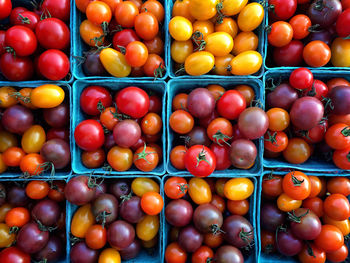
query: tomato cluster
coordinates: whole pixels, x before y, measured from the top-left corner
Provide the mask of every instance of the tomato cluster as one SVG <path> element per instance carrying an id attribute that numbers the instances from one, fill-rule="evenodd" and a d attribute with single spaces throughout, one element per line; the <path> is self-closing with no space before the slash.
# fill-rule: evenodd
<path id="1" fill-rule="evenodd" d="M 193 76 L 197 76 L 209 73 L 226 76 L 232 75 L 250 75 L 259 71 L 262 65 L 262 57 L 260 53 L 255 50 L 258 48 L 259 38 L 253 31 L 257 29 L 262 22 L 264 17 L 264 9 L 259 3 L 255 2 L 227 0 L 222 1 L 216 0 L 176 0 L 173 5 L 172 14 L 173 18 L 169 22 L 169 32 L 173 39 L 171 46 L 171 56 L 176 65 L 177 70 L 175 74 L 183 72 Z"/>
<path id="2" fill-rule="evenodd" d="M 144 76 L 157 78 L 162 77 L 165 71 L 165 64 L 163 58 L 161 57 L 164 52 L 164 43 L 161 35 L 160 24 L 163 23 L 165 12 L 162 3 L 156 0 L 150 0 L 143 2 L 140 0 L 127 1 L 117 0 L 102 0 L 98 1 L 84 0 L 75 0 L 76 5 L 79 10 L 86 14 L 86 19 L 80 23 L 80 35 L 85 44 L 93 48 L 84 55 L 84 61 L 82 67 L 85 74 L 89 76 L 103 76 L 109 74 L 115 77 L 140 77 Z"/>
<path id="3" fill-rule="evenodd" d="M 265 135 L 265 156 L 269 158 L 275 158 L 282 154 L 286 161 L 293 164 L 300 164 L 306 162 L 314 152 L 323 159 L 333 159 L 334 164 L 341 169 L 350 169 L 350 130 L 349 126 L 350 106 L 350 84 L 346 79 L 340 78 L 334 78 L 327 81 L 327 83 L 315 78 L 312 72 L 305 68 L 298 68 L 291 73 L 289 77 L 289 81 L 285 81 L 276 86 L 272 86 L 272 90 L 267 96 L 267 105 L 269 109 L 267 113 L 269 120 L 269 129 Z"/>
<path id="4" fill-rule="evenodd" d="M 254 245 L 254 232 L 253 227 L 247 218 L 250 208 L 250 204 L 249 199 L 252 195 L 254 191 L 254 184 L 249 178 L 234 178 L 230 179 L 226 178 L 215 179 L 211 178 L 190 178 L 187 183 L 187 178 L 179 177 L 169 177 L 166 181 L 164 187 L 165 194 L 169 199 L 165 207 L 165 216 L 167 223 L 171 225 L 169 232 L 163 234 L 168 235 L 167 239 L 169 243 L 166 248 L 165 253 L 165 263 L 183 263 L 187 262 L 188 253 L 192 253 L 191 258 L 191 263 L 220 262 L 228 262 L 223 259 L 233 258 L 238 263 L 243 263 L 244 261 L 241 250 L 245 253 L 251 249 Z M 213 250 L 216 250 L 215 256 Z"/>
<path id="5" fill-rule="evenodd" d="M 348 199 L 350 194 L 350 180 L 346 177 L 328 177 L 310 176 L 298 171 L 293 171 L 283 176 L 272 173 L 263 177 L 262 182 L 262 203 L 260 219 L 261 223 L 261 248 L 264 253 L 271 253 L 277 251 L 283 255 L 288 256 L 297 256 L 300 262 L 305 263 L 325 263 L 326 259 L 332 262 L 343 262 L 348 256 L 348 248 L 344 243 L 344 239 L 350 232 L 350 204 Z"/>
<path id="6" fill-rule="evenodd" d="M 137 257 L 143 247 L 147 249 L 155 248 L 158 244 L 159 214 L 163 208 L 163 197 L 159 194 L 160 190 L 158 183 L 149 178 L 121 179 L 106 182 L 87 176 L 78 176 L 72 178 L 67 184 L 64 191 L 67 200 L 76 205 L 80 205 L 74 213 L 72 218 L 70 231 L 74 239 L 79 241 L 71 247 L 70 259 L 72 263 L 84 262 L 115 263 L 119 263 L 123 260 L 129 260 Z"/>
<path id="7" fill-rule="evenodd" d="M 274 64 L 278 66 L 300 66 L 303 64 L 313 67 L 322 67 L 327 65 L 331 65 L 335 67 L 350 67 L 350 40 L 347 38 L 350 34 L 349 23 L 350 25 L 350 12 L 348 0 L 312 0 L 269 0 L 269 17 L 270 25 L 267 30 L 268 41 L 269 45 L 273 47 L 272 52 L 267 56 L 271 56 Z"/>
<path id="8" fill-rule="evenodd" d="M 203 177 L 210 175 L 215 170 L 225 170 L 233 166 L 240 169 L 250 169 L 255 163 L 258 152 L 256 146 L 252 140 L 258 139 L 266 132 L 268 125 L 268 118 L 264 111 L 257 106 L 253 107 L 255 92 L 253 88 L 247 85 L 238 85 L 228 90 L 221 86 L 216 85 L 210 85 L 205 88 L 196 88 L 188 94 L 184 93 L 179 93 L 175 95 L 172 101 L 172 107 L 173 111 L 169 118 L 169 124 L 172 131 L 176 133 L 169 159 L 172 166 L 179 170 L 183 170 L 187 169 L 192 175 Z"/>
<path id="9" fill-rule="evenodd" d="M 59 86 L 52 84 L 46 84 L 33 88 L 27 87 L 17 90 L 13 87 L 5 86 L 0 88 L 0 108 L 1 112 L 0 135 L 0 174 L 5 172 L 9 168 L 13 168 L 17 167 L 27 176 L 38 175 L 46 170 L 50 170 L 52 174 L 57 169 L 63 169 L 70 165 L 69 128 L 69 103 L 67 97 L 65 101 L 65 91 Z M 19 146 L 19 139 L 21 139 L 21 143 Z"/>
<path id="10" fill-rule="evenodd" d="M 54 181 L 49 183 L 44 181 L 30 181 L 27 183 L 24 181 L 14 183 L 4 182 L 0 184 L 0 261 L 3 263 L 11 263 L 16 262 L 29 263 L 33 260 L 43 262 L 56 262 L 64 256 L 65 248 L 65 199 L 64 192 L 65 183 L 61 181 Z"/>
<path id="11" fill-rule="evenodd" d="M 67 77 L 69 72 L 70 66 L 69 57 L 65 54 L 68 52 L 70 44 L 70 30 L 66 23 L 69 23 L 70 7 L 70 0 L 44 0 L 33 12 L 24 7 L 18 7 L 12 8 L 11 0 L 5 0 L 0 2 L 0 20 L 9 17 L 9 24 L 4 25 L 5 30 L 0 30 L 0 66 L 1 74 L 7 79 L 13 81 L 23 81 L 35 78 L 43 78 L 56 81 L 61 80 Z"/>
<path id="12" fill-rule="evenodd" d="M 91 117 L 90 119 L 84 120 L 76 126 L 74 134 L 76 144 L 83 150 L 81 157 L 83 164 L 88 168 L 98 168 L 103 166 L 106 159 L 110 168 L 120 172 L 128 170 L 134 165 L 138 169 L 145 172 L 150 172 L 155 169 L 162 160 L 163 153 L 159 143 L 161 139 L 163 125 L 161 116 L 162 108 L 162 102 L 160 97 L 156 94 L 149 96 L 143 89 L 134 86 L 130 86 L 117 91 L 114 95 L 113 103 L 111 93 L 105 88 L 101 86 L 88 86 L 82 91 L 80 99 L 80 106 L 83 112 Z"/>

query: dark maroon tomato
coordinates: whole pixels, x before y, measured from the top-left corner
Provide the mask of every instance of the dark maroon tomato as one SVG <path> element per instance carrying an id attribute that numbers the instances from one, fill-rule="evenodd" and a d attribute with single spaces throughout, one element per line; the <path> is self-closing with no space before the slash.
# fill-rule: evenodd
<path id="1" fill-rule="evenodd" d="M 108 227 L 107 234 L 107 238 L 110 245 L 115 248 L 119 250 L 124 249 L 131 245 L 135 238 L 135 232 L 134 227 L 130 224 L 126 222 L 121 220 L 118 220 L 114 222 Z"/>
<path id="2" fill-rule="evenodd" d="M 14 57 L 12 53 L 6 53 L 1 56 L 0 61 L 0 69 L 3 76 L 7 79 L 11 81 L 23 81 L 31 79 L 34 73 L 34 66 L 32 60 L 28 57 L 17 57 L 19 56 Z"/>
<path id="3" fill-rule="evenodd" d="M 118 216 L 118 201 L 114 195 L 110 194 L 101 194 L 93 201 L 91 209 L 94 216 L 96 218 L 96 222 L 100 224 L 108 224 L 114 221 L 115 221 Z"/>
<path id="4" fill-rule="evenodd" d="M 275 204 L 265 202 L 261 208 L 261 227 L 266 230 L 274 233 L 278 226 L 283 225 L 286 219 L 286 218 L 285 214 L 280 210 L 278 208 Z"/>
<path id="5" fill-rule="evenodd" d="M 34 31 L 37 25 L 40 20 L 40 17 L 35 13 L 31 11 L 25 11 L 19 14 L 18 14 L 17 18 L 14 23 L 16 25 L 22 25 Z"/>
<path id="6" fill-rule="evenodd" d="M 119 251 L 120 255 L 122 260 L 128 260 L 136 258 L 140 252 L 142 248 L 141 243 L 138 239 L 135 239 L 128 247 Z"/>
<path id="7" fill-rule="evenodd" d="M 289 229 L 285 230 L 277 230 L 278 232 L 276 238 L 276 242 L 277 250 L 283 255 L 288 256 L 292 256 L 296 255 L 302 250 L 303 246 L 303 241 L 295 237 Z"/>
<path id="8" fill-rule="evenodd" d="M 162 102 L 160 97 L 156 95 L 152 95 L 149 97 L 150 103 L 149 108 L 149 112 L 150 112 L 159 113 L 157 114 L 161 113 L 162 109 Z"/>
<path id="9" fill-rule="evenodd" d="M 107 134 L 105 135 L 105 139 L 104 146 L 107 151 L 109 151 L 112 147 L 116 145 L 115 142 L 114 138 L 112 133 Z M 135 148 L 134 152 L 136 150 Z"/>
<path id="10" fill-rule="evenodd" d="M 56 18 L 51 17 L 46 19 L 41 20 L 38 24 L 35 31 L 38 41 L 43 48 L 48 49 L 56 49 L 63 50 L 69 46 L 70 40 L 70 32 L 68 27 L 65 23 L 60 20 Z"/>
<path id="11" fill-rule="evenodd" d="M 292 40 L 290 43 L 285 46 L 281 47 L 275 47 L 273 50 L 273 60 L 276 64 L 278 66 L 289 66 L 293 67 L 301 65 L 303 61 L 303 52 L 304 46 L 302 42 L 298 40 Z"/>
<path id="12" fill-rule="evenodd" d="M 44 0 L 41 6 L 42 13 L 43 12 L 48 12 L 52 18 L 53 17 L 54 17 L 64 21 L 68 21 L 69 20 L 70 12 L 70 1 L 68 0 Z"/>
<path id="13" fill-rule="evenodd" d="M 33 255 L 33 258 L 38 261 L 44 260 L 46 259 L 48 263 L 49 262 L 55 262 L 61 258 L 64 253 L 64 249 L 62 239 L 54 235 L 51 235 L 48 242 L 44 248 L 37 253 Z"/>
<path id="14" fill-rule="evenodd" d="M 261 109 L 257 107 L 250 107 L 246 109 L 240 114 L 238 121 L 238 127 L 243 136 L 244 136 L 248 139 L 257 139 L 265 134 L 269 126 L 269 120 L 265 112 Z"/>
<path id="15" fill-rule="evenodd" d="M 101 195 L 107 193 L 107 183 L 102 180 L 104 179 L 102 179 L 97 182 L 98 186 L 97 184 L 96 189 L 94 200 L 95 199 Z"/>
<path id="16" fill-rule="evenodd" d="M 65 141 L 61 139 L 53 139 L 45 142 L 40 151 L 41 156 L 43 157 L 45 161 L 50 162 L 52 162 L 55 168 L 56 169 L 60 169 L 64 168 L 69 164 L 71 159 L 70 156 L 70 151 L 69 144 Z"/>
<path id="17" fill-rule="evenodd" d="M 114 126 L 113 133 L 115 143 L 121 147 L 128 148 L 136 144 L 139 139 L 140 139 L 141 135 L 141 129 L 139 125 L 136 121 L 132 120 L 124 120 L 119 122 Z"/>
<path id="18" fill-rule="evenodd" d="M 323 98 L 327 97 L 328 93 L 328 86 L 322 81 L 317 79 L 315 80 L 314 81 L 312 87 L 310 91 L 305 90 L 303 93 L 304 96 L 312 96 L 322 101 Z"/>
<path id="19" fill-rule="evenodd" d="M 230 150 L 230 158 L 232 165 L 236 167 L 237 168 L 243 169 L 247 169 L 251 168 L 254 164 L 256 159 L 257 153 L 257 149 L 255 145 L 252 141 L 245 139 L 239 139 L 232 142 Z"/>
<path id="20" fill-rule="evenodd" d="M 220 247 L 219 247 L 216 252 L 214 258 L 214 262 L 222 263 L 226 262 L 243 263 L 244 263 L 244 259 L 242 254 L 240 250 L 233 246 L 225 245 Z"/>
<path id="21" fill-rule="evenodd" d="M 73 177 L 66 185 L 64 190 L 66 199 L 70 202 L 76 205 L 83 205 L 92 201 L 95 196 L 96 188 L 96 183 L 95 185 L 92 178 L 88 176 L 81 175 L 79 176 Z"/>
<path id="22" fill-rule="evenodd" d="M 5 42 L 7 47 L 11 47 L 14 51 L 16 56 L 23 56 L 23 57 L 32 55 L 36 50 L 37 48 L 37 40 L 35 35 L 32 30 L 26 27 L 19 25 L 17 25 L 12 27 L 6 31 L 5 40 Z"/>
<path id="23" fill-rule="evenodd" d="M 2 261 L 2 262 L 7 263 L 7 262 L 10 263 L 14 262 L 19 263 L 30 263 L 31 261 L 31 256 L 28 254 L 23 252 L 14 246 L 6 248 L 0 252 L 0 257 Z"/>
<path id="24" fill-rule="evenodd" d="M 125 179 L 119 179 L 116 182 L 109 184 L 109 193 L 113 194 L 118 200 L 121 200 L 121 196 L 127 196 L 131 191 L 130 182 Z"/>
<path id="25" fill-rule="evenodd" d="M 85 88 L 80 96 L 80 106 L 83 111 L 84 112 L 89 115 L 95 116 L 100 114 L 99 106 L 99 102 L 104 108 L 110 107 L 112 104 L 112 98 L 108 90 L 105 88 L 101 86 L 87 86 L 89 87 Z"/>
<path id="26" fill-rule="evenodd" d="M 176 227 L 183 227 L 187 225 L 191 222 L 193 214 L 193 210 L 192 206 L 188 201 L 181 199 L 176 199 L 178 200 L 173 200 L 169 202 L 170 203 L 166 205 L 165 210 L 165 216 L 168 223 Z"/>
<path id="27" fill-rule="evenodd" d="M 39 229 L 39 225 L 35 223 L 28 223 L 22 227 L 18 233 L 17 238 L 17 242 L 16 244 L 19 249 L 26 253 L 27 253 L 31 254 L 36 253 L 43 249 L 47 244 L 49 239 L 49 232 L 47 231 L 43 231 Z"/>
<path id="28" fill-rule="evenodd" d="M 273 90 L 272 92 L 268 93 L 267 98 L 267 104 L 269 108 L 282 108 L 288 111 L 291 107 L 294 102 L 294 101 L 298 99 L 298 94 L 296 90 L 292 88 L 289 84 L 285 83 L 282 83 Z"/>
<path id="29" fill-rule="evenodd" d="M 201 127 L 207 128 L 211 122 L 215 119 L 219 117 L 219 115 L 217 111 L 215 109 L 208 117 L 199 119 L 198 122 Z"/>
<path id="30" fill-rule="evenodd" d="M 2 206 L 6 201 L 6 189 L 4 185 L 0 183 L 0 206 Z"/>
<path id="31" fill-rule="evenodd" d="M 194 226 L 190 225 L 180 230 L 178 238 L 178 242 L 181 248 L 182 248 L 187 252 L 192 253 L 196 251 L 202 244 L 203 240 L 203 236 Z"/>
<path id="32" fill-rule="evenodd" d="M 297 0 L 290 0 L 292 1 L 286 0 L 269 0 L 268 2 L 269 6 L 269 10 L 271 10 L 269 13 L 269 17 L 273 20 L 287 20 L 293 16 L 296 10 L 297 6 Z"/>
<path id="33" fill-rule="evenodd" d="M 233 130 L 232 141 L 239 139 L 246 139 L 244 135 L 243 135 L 239 129 L 238 124 L 234 124 L 233 126 Z"/>
<path id="34" fill-rule="evenodd" d="M 299 208 L 295 210 L 290 214 L 289 219 L 292 221 L 290 227 L 291 227 L 291 231 L 295 237 L 299 238 L 303 240 L 312 240 L 316 239 L 321 232 L 321 223 L 319 218 L 315 213 L 308 209 L 303 208 Z"/>
<path id="35" fill-rule="evenodd" d="M 214 143 L 212 144 L 211 144 L 210 148 L 215 155 L 216 157 L 216 170 L 224 170 L 228 169 L 231 165 L 230 156 L 230 147 L 227 145 L 225 145 L 221 146 L 215 143 Z"/>
<path id="36" fill-rule="evenodd" d="M 94 250 L 89 248 L 84 241 L 82 242 L 76 243 L 76 244 L 72 246 L 70 253 L 70 259 L 71 263 L 94 263 L 98 261 L 98 257 L 99 255 L 98 250 Z"/>
<path id="37" fill-rule="evenodd" d="M 314 0 L 314 1 L 310 6 L 308 11 L 308 15 L 310 18 L 312 22 L 312 24 L 317 24 L 326 29 L 335 23 L 339 15 L 341 14 L 342 10 L 342 6 L 340 2 L 341 1 L 335 0 Z"/>
<path id="38" fill-rule="evenodd" d="M 35 205 L 31 211 L 32 218 L 37 221 L 40 221 L 43 225 L 48 226 L 52 226 L 56 224 L 60 216 L 61 210 L 57 202 L 53 201 L 50 199 L 46 199 L 40 201 Z"/>
<path id="39" fill-rule="evenodd" d="M 133 151 L 135 151 L 141 147 L 143 147 L 146 142 L 146 139 L 144 135 L 141 135 L 141 136 L 138 140 L 134 145 L 130 147 Z M 114 141 L 114 136 L 113 139 Z M 114 142 L 115 144 L 115 141 Z"/>
<path id="40" fill-rule="evenodd" d="M 29 203 L 29 199 L 27 196 L 24 188 L 16 186 L 13 186 L 8 190 L 7 195 L 7 202 L 13 206 L 16 207 L 25 206 Z"/>
<path id="41" fill-rule="evenodd" d="M 330 93 L 329 96 L 332 102 L 332 104 L 334 108 L 332 111 L 333 114 L 337 114 L 342 115 L 350 114 L 350 87 L 346 86 L 340 86 L 333 88 Z"/>
<path id="42" fill-rule="evenodd" d="M 55 81 L 60 80 L 66 77 L 69 71 L 70 67 L 70 63 L 68 58 L 66 54 L 59 50 L 55 49 L 49 49 L 44 52 L 39 56 L 38 65 L 40 73 L 47 79 Z"/>
<path id="43" fill-rule="evenodd" d="M 318 125 L 323 117 L 324 113 L 324 107 L 322 103 L 317 99 L 313 97 L 307 96 L 308 97 L 303 97 L 296 100 L 291 109 L 290 114 L 290 118 L 292 123 L 296 128 L 304 130 L 309 130 Z"/>
<path id="44" fill-rule="evenodd" d="M 52 127 L 57 128 L 61 128 L 69 124 L 69 107 L 67 103 L 63 103 L 53 108 L 44 109 L 43 111 L 43 115 L 46 122 Z"/>
<path id="45" fill-rule="evenodd" d="M 33 122 L 34 118 L 32 112 L 27 108 L 21 105 L 14 105 L 13 107 L 7 108 L 3 114 L 1 119 L 3 127 L 11 133 L 22 134 L 33 125 Z"/>
<path id="46" fill-rule="evenodd" d="M 69 130 L 65 128 L 52 128 L 47 131 L 46 138 L 47 140 L 56 139 L 61 139 L 67 142 L 69 142 Z"/>
<path id="47" fill-rule="evenodd" d="M 237 215 L 233 215 L 228 217 L 224 220 L 223 227 L 224 235 L 225 239 L 229 244 L 234 246 L 238 248 L 242 248 L 248 246 L 253 243 L 254 243 L 254 231 L 252 226 L 249 221 L 245 218 L 241 216 Z"/>
<path id="48" fill-rule="evenodd" d="M 221 227 L 223 223 L 223 218 L 222 214 L 214 205 L 210 204 L 202 204 L 197 207 L 194 212 L 193 217 L 193 221 L 196 228 L 202 233 L 220 233 Z"/>
<path id="49" fill-rule="evenodd" d="M 209 147 L 211 143 L 210 139 L 208 138 L 206 129 L 200 126 L 195 126 L 189 133 L 184 136 L 181 136 L 181 138 L 184 138 L 186 147 L 190 147 L 196 145 L 203 145 Z"/>
<path id="50" fill-rule="evenodd" d="M 123 29 L 122 31 L 118 32 L 114 35 L 112 43 L 113 43 L 113 48 L 117 50 L 117 51 L 121 51 L 119 47 L 123 47 L 126 48 L 126 46 L 130 43 L 134 41 L 138 41 L 140 40 L 136 33 L 133 29 Z"/>
<path id="51" fill-rule="evenodd" d="M 312 32 L 310 33 L 306 40 L 307 43 L 317 40 L 322 41 L 328 45 L 329 46 L 331 45 L 332 37 L 332 35 L 329 30 L 324 29 L 320 31 Z"/>
<path id="52" fill-rule="evenodd" d="M 75 129 L 74 134 L 74 138 L 77 145 L 82 149 L 86 151 L 93 151 L 98 149 L 101 148 L 104 143 L 105 139 L 103 127 L 102 126 L 98 121 L 94 120 L 83 120 Z"/>
<path id="53" fill-rule="evenodd" d="M 215 107 L 215 99 L 211 92 L 208 89 L 204 88 L 197 88 L 190 92 L 188 96 L 187 101 L 187 107 L 189 112 L 195 117 L 200 118 L 204 118 L 210 116 L 210 114 L 214 111 Z"/>
<path id="54" fill-rule="evenodd" d="M 107 75 L 107 72 L 103 66 L 100 60 L 100 51 L 94 50 L 90 51 L 89 51 L 85 54 L 85 58 L 84 61 L 82 65 L 82 68 L 86 76 L 103 76 Z"/>
<path id="55" fill-rule="evenodd" d="M 130 223 L 135 224 L 139 222 L 143 218 L 145 214 L 142 209 L 141 206 L 141 201 L 140 197 L 136 196 L 128 197 L 130 196 L 125 196 L 120 206 L 120 210 L 119 210 L 121 218 Z"/>

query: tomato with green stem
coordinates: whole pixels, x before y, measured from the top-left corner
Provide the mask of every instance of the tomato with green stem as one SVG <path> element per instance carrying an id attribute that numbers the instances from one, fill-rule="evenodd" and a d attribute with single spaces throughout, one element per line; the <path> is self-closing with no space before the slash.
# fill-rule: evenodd
<path id="1" fill-rule="evenodd" d="M 216 157 L 214 153 L 207 147 L 202 145 L 195 145 L 188 149 L 188 150 L 185 156 L 185 165 L 187 170 L 192 174 L 199 177 L 206 177 L 210 175 L 215 170 L 216 166 Z"/>
<path id="2" fill-rule="evenodd" d="M 332 125 L 327 131 L 325 135 L 325 140 L 328 145 L 332 148 L 336 150 L 343 150 L 349 147 L 350 147 L 350 127 L 347 125 L 342 123 L 339 123 Z"/>
<path id="3" fill-rule="evenodd" d="M 147 172 L 154 170 L 157 166 L 159 162 L 159 157 L 157 153 L 152 147 L 146 146 L 146 143 L 144 146 L 139 148 L 135 153 L 133 158 L 133 162 L 138 169 L 142 171 Z"/>
<path id="4" fill-rule="evenodd" d="M 310 196 L 311 190 L 311 184 L 310 180 L 308 176 L 302 172 L 298 171 L 294 171 L 289 173 L 284 176 L 282 184 L 283 189 L 286 194 L 290 197 L 296 200 L 303 200 Z"/>
<path id="5" fill-rule="evenodd" d="M 164 189 L 165 193 L 167 197 L 173 199 L 177 199 L 181 198 L 186 194 L 188 189 L 188 185 L 186 179 L 182 177 L 171 177 L 165 182 Z"/>
<path id="6" fill-rule="evenodd" d="M 207 129 L 207 134 L 210 139 L 221 146 L 223 145 L 223 143 L 230 145 L 228 142 L 232 138 L 233 132 L 232 124 L 227 119 L 223 118 L 215 118 L 209 125 Z"/>

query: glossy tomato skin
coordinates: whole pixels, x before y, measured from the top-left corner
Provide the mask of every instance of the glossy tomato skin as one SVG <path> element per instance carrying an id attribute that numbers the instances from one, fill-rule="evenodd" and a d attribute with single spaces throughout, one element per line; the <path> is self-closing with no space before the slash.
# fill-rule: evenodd
<path id="1" fill-rule="evenodd" d="M 68 27 L 65 23 L 60 20 L 56 18 L 46 18 L 48 19 L 41 20 L 38 24 L 35 31 L 38 41 L 43 48 L 50 49 L 58 49 L 63 50 L 68 47 L 70 39 L 70 32 Z"/>
<path id="2" fill-rule="evenodd" d="M 0 255 L 2 262 L 7 263 L 17 262 L 20 263 L 30 263 L 31 261 L 31 259 L 30 254 L 25 253 L 16 247 L 10 247 L 1 251 Z"/>
<path id="3" fill-rule="evenodd" d="M 349 36 L 350 32 L 349 27 L 346 25 L 349 25 L 350 19 L 350 10 L 348 9 L 347 9 L 342 13 L 341 13 L 337 20 L 336 25 L 336 30 L 339 36 L 341 37 L 345 37 Z"/>
<path id="4" fill-rule="evenodd" d="M 242 112 L 246 107 L 246 103 L 245 99 L 242 94 L 235 90 L 229 90 L 224 93 L 218 101 L 217 104 L 217 108 L 219 115 L 229 120 L 233 120 L 237 118 Z"/>
<path id="5" fill-rule="evenodd" d="M 200 177 L 206 177 L 208 176 L 215 170 L 216 166 L 216 157 L 215 155 L 208 147 L 199 145 L 195 145 L 190 148 L 186 153 L 185 158 L 185 165 L 187 170 L 194 175 Z M 198 162 L 197 158 L 200 158 Z"/>
<path id="6" fill-rule="evenodd" d="M 225 232 L 224 236 L 226 241 L 231 245 L 236 246 L 234 247 L 240 248 L 244 247 L 248 245 L 254 241 L 254 237 L 253 228 L 249 221 L 245 218 L 241 216 L 237 215 L 234 215 L 227 217 L 224 221 L 222 230 Z M 240 233 L 241 233 L 244 232 L 248 235 L 246 239 L 244 241 L 242 238 Z"/>
<path id="7" fill-rule="evenodd" d="M 36 253 L 43 249 L 47 243 L 49 239 L 49 232 L 40 230 L 38 225 L 35 223 L 29 223 L 24 226 L 21 229 L 17 236 L 17 247 L 26 253 Z"/>
<path id="8" fill-rule="evenodd" d="M 273 53 L 273 61 L 279 66 L 297 66 L 301 64 L 303 60 L 303 50 L 304 46 L 302 42 L 298 40 L 293 40 L 286 45 L 286 46 L 274 48 Z"/>
<path id="9" fill-rule="evenodd" d="M 22 25 L 29 28 L 34 31 L 37 25 L 37 24 L 40 20 L 40 19 L 39 15 L 33 12 L 29 11 L 25 11 L 21 13 L 21 16 L 18 15 L 17 19 L 15 20 L 15 24 L 18 25 Z M 24 21 L 28 21 L 29 23 L 24 22 Z"/>
<path id="10" fill-rule="evenodd" d="M 6 45 L 14 49 L 14 52 L 19 56 L 28 56 L 33 54 L 37 48 L 37 40 L 35 35 L 32 30 L 26 27 L 19 25 L 17 25 L 12 27 L 6 31 L 5 40 Z"/>
<path id="11" fill-rule="evenodd" d="M 242 169 L 250 169 L 254 164 L 256 159 L 257 153 L 257 149 L 255 145 L 252 141 L 245 139 L 238 139 L 234 141 L 233 141 L 231 145 L 230 152 L 230 159 L 232 164 L 236 167 Z"/>
<path id="12" fill-rule="evenodd" d="M 291 17 L 292 17 L 296 10 L 297 6 L 297 1 L 295 0 L 291 1 L 279 0 L 270 0 L 269 3 L 270 7 L 272 5 L 274 6 L 273 10 L 275 11 L 270 11 L 269 13 L 269 17 L 270 17 L 274 20 L 287 20 Z"/>
<path id="13" fill-rule="evenodd" d="M 80 242 L 72 246 L 70 254 L 70 259 L 72 263 L 81 263 L 79 262 L 92 263 L 97 262 L 98 258 L 98 251 L 96 250 L 91 249 L 87 246 L 85 242 Z"/>
<path id="14" fill-rule="evenodd" d="M 292 256 L 296 255 L 302 250 L 303 246 L 303 241 L 297 238 L 292 234 L 290 230 L 285 231 L 287 232 L 282 231 L 278 231 L 278 233 L 276 237 L 276 242 L 278 251 L 282 254 L 286 256 Z"/>
<path id="15" fill-rule="evenodd" d="M 119 92 L 116 98 L 116 101 L 118 109 L 119 110 L 123 113 L 128 115 L 135 119 L 143 117 L 148 111 L 150 103 L 148 94 L 143 90 L 139 88 L 134 86 L 131 86 L 124 89 Z"/>
<path id="16" fill-rule="evenodd" d="M 75 129 L 74 135 L 77 145 L 82 149 L 87 151 L 91 151 L 96 150 L 101 147 L 104 143 L 105 138 L 103 129 L 100 123 L 94 120 L 85 120 L 79 124 Z"/>
<path id="17" fill-rule="evenodd" d="M 22 81 L 31 79 L 34 73 L 34 66 L 32 60 L 28 57 L 16 57 L 16 58 L 10 53 L 3 53 L 5 54 L 1 55 L 0 62 L 0 67 L 1 71 L 5 78 L 12 81 Z"/>
<path id="18" fill-rule="evenodd" d="M 318 125 L 322 118 L 324 114 L 324 107 L 322 103 L 317 98 L 313 97 L 306 96 L 296 100 L 291 109 L 290 114 L 291 121 L 295 127 L 304 130 L 309 130 L 313 128 Z"/>
<path id="19" fill-rule="evenodd" d="M 70 10 L 70 1 L 68 0 L 44 0 L 41 6 L 41 9 L 42 11 L 47 10 L 51 15 L 51 16 L 59 19 L 63 21 L 67 21 L 69 20 Z"/>
<path id="20" fill-rule="evenodd" d="M 100 114 L 100 112 L 98 109 L 98 104 L 99 102 L 106 108 L 112 105 L 112 98 L 110 94 L 107 89 L 101 86 L 90 86 L 86 88 L 85 88 L 81 94 L 80 97 L 80 106 L 85 113 L 93 116 L 96 115 Z"/>
<path id="21" fill-rule="evenodd" d="M 278 209 L 277 205 L 267 202 L 262 206 L 261 211 L 261 224 L 262 228 L 266 230 L 271 232 L 275 232 L 278 226 L 282 225 L 285 221 L 286 219 L 286 215 L 282 211 Z"/>
<path id="22" fill-rule="evenodd" d="M 211 151 L 212 150 L 216 157 L 216 170 L 224 170 L 228 169 L 231 165 L 230 156 L 230 147 L 227 145 L 225 145 L 221 146 L 215 143 L 212 143 L 210 147 Z"/>
<path id="23" fill-rule="evenodd" d="M 40 73 L 45 77 L 50 80 L 60 80 L 67 76 L 68 73 L 70 68 L 70 63 L 68 58 L 66 54 L 59 50 L 55 49 L 49 49 L 42 53 L 39 58 L 38 64 Z"/>

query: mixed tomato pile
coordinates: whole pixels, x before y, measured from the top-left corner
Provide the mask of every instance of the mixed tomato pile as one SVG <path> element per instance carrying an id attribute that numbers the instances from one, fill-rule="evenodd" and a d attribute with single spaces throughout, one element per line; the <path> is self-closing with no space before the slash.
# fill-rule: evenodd
<path id="1" fill-rule="evenodd" d="M 350 178 L 341 176 L 333 177 L 309 176 L 302 172 L 298 171 L 294 171 L 283 175 L 277 175 L 273 173 L 264 176 L 262 180 L 262 202 L 260 218 L 261 228 L 261 248 L 264 254 L 278 252 L 283 255 L 289 257 L 296 256 L 303 263 L 323 263 L 327 260 L 330 262 L 344 262 L 348 257 L 347 238 L 350 232 L 350 206 L 349 202 L 350 188 Z"/>
<path id="2" fill-rule="evenodd" d="M 70 0 L 49 0 L 39 1 L 41 4 L 35 4 L 35 8 L 31 11 L 24 7 L 13 7 L 10 0 L 4 0 L 0 2 L 0 20 L 8 18 L 8 21 L 0 31 L 0 71 L 4 78 L 11 81 L 22 81 L 34 79 L 46 79 L 56 81 L 70 78 L 69 72 L 70 68 L 69 54 L 70 40 L 69 18 L 70 18 Z"/>

